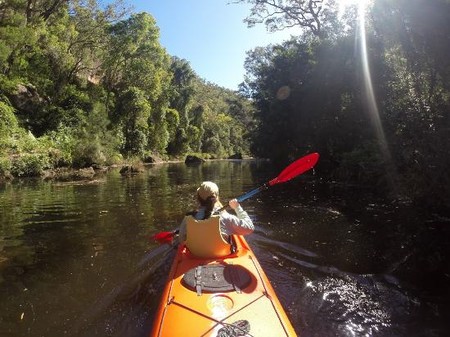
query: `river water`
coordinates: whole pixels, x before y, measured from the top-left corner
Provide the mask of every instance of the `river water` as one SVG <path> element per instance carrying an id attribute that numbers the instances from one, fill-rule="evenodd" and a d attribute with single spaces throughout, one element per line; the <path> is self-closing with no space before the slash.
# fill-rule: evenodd
<path id="1" fill-rule="evenodd" d="M 0 185 L 0 336 L 107 336 L 142 337 L 148 334 L 173 253 L 167 246 L 160 246 L 148 239 L 151 235 L 177 227 L 185 212 L 195 205 L 193 195 L 201 180 L 213 180 L 219 184 L 223 201 L 245 193 L 277 175 L 279 171 L 266 161 L 215 161 L 192 167 L 177 163 L 148 166 L 145 172 L 131 177 L 122 177 L 117 170 L 111 170 L 91 181 L 69 182 L 22 180 Z M 420 214 L 408 204 L 384 204 L 364 191 L 321 184 L 318 174 L 308 174 L 287 183 L 274 186 L 243 203 L 258 229 L 247 239 L 268 276 L 299 335 L 304 336 L 449 336 L 450 263 L 448 258 L 450 231 L 450 219 L 434 214 Z"/>

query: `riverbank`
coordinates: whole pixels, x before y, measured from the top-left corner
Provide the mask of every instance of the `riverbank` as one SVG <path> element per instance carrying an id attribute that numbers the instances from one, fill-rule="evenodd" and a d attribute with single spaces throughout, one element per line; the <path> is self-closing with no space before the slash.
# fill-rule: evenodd
<path id="1" fill-rule="evenodd" d="M 227 158 L 209 158 L 204 156 L 192 155 L 187 155 L 186 157 L 180 158 L 162 159 L 158 157 L 153 157 L 144 161 L 139 160 L 127 161 L 120 164 L 104 165 L 93 165 L 88 167 L 82 168 L 64 167 L 39 170 L 32 170 L 33 173 L 29 175 L 14 176 L 8 171 L 0 172 L 0 183 L 9 182 L 17 179 L 30 178 L 38 178 L 46 180 L 65 181 L 96 180 L 95 179 L 112 169 L 119 169 L 121 174 L 125 176 L 130 175 L 138 174 L 144 171 L 144 167 L 147 166 L 171 163 L 183 163 L 196 165 L 206 161 L 227 160 L 245 160 L 252 159 L 254 158 L 234 155 Z"/>

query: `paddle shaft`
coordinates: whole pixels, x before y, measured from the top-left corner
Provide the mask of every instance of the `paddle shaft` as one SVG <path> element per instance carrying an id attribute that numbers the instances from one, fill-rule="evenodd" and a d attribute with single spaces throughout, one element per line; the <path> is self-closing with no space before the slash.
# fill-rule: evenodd
<path id="1" fill-rule="evenodd" d="M 269 187 L 268 183 L 266 183 L 261 186 L 248 192 L 243 195 L 236 198 L 236 200 L 240 203 L 267 189 L 269 188 Z M 227 205 L 224 206 L 215 212 L 220 212 L 224 210 L 229 206 Z"/>
<path id="2" fill-rule="evenodd" d="M 241 202 L 248 199 L 261 192 L 268 189 L 269 187 L 277 184 L 286 182 L 299 175 L 309 170 L 314 167 L 317 162 L 319 158 L 319 153 L 312 153 L 301 158 L 297 160 L 289 165 L 275 178 L 267 182 L 259 187 L 248 192 L 243 195 L 236 198 L 237 202 Z M 229 206 L 227 205 L 219 209 L 218 212 L 225 210 Z"/>

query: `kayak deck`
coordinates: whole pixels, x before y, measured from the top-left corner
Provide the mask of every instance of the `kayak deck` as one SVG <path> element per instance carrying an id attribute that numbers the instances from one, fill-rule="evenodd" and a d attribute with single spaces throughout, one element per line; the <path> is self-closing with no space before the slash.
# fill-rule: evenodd
<path id="1" fill-rule="evenodd" d="M 235 236 L 236 252 L 220 259 L 203 259 L 193 257 L 183 245 L 179 246 L 163 293 L 156 317 L 150 337 L 205 336 L 229 337 L 236 336 L 280 337 L 285 336 L 297 336 L 271 285 L 252 251 L 242 236 Z M 208 283 L 212 283 L 212 287 L 208 287 Z M 213 280 L 208 282 L 207 277 Z"/>

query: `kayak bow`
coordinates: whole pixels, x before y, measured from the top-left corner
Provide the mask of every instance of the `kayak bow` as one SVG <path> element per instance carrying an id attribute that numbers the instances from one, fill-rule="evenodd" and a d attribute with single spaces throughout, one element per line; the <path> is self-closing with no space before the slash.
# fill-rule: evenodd
<path id="1" fill-rule="evenodd" d="M 262 337 L 290 337 L 297 336 L 268 279 L 248 244 L 243 236 L 233 236 L 235 251 L 222 258 L 208 259 L 198 258 L 192 255 L 183 244 L 179 245 L 154 321 L 150 337 L 198 337 L 202 336 L 221 337 L 255 336 Z"/>

